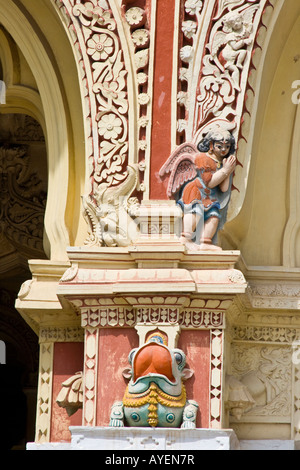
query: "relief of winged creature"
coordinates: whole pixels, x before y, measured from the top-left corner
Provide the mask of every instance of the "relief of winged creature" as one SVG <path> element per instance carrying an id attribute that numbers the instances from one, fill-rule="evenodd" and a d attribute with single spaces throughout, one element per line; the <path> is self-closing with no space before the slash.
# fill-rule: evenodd
<path id="1" fill-rule="evenodd" d="M 239 91 L 240 77 L 240 70 L 242 70 L 244 62 L 248 52 L 247 49 L 253 42 L 253 40 L 250 36 L 253 28 L 252 23 L 254 14 L 257 10 L 257 6 L 253 6 L 241 12 L 233 11 L 224 16 L 223 23 L 223 29 L 213 34 L 211 43 L 208 46 L 210 50 L 212 58 L 221 71 L 222 72 L 228 71 L 230 75 L 235 89 Z"/>

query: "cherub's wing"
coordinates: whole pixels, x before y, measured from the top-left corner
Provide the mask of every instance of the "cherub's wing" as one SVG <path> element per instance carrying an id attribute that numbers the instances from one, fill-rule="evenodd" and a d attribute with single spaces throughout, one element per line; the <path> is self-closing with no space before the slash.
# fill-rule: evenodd
<path id="1" fill-rule="evenodd" d="M 168 197 L 172 196 L 187 182 L 193 180 L 197 176 L 197 172 L 195 164 L 195 154 L 183 153 L 177 160 L 171 172 L 170 178 L 167 190 Z"/>
<path id="2" fill-rule="evenodd" d="M 175 150 L 170 156 L 160 170 L 159 173 L 160 178 L 163 179 L 166 175 L 170 175 L 167 190 L 167 196 L 172 197 L 180 188 L 184 183 L 196 177 L 197 173 L 194 162 L 195 155 L 198 153 L 196 145 L 190 142 L 179 145 Z"/>
<path id="3" fill-rule="evenodd" d="M 159 173 L 160 178 L 164 178 L 167 174 L 171 173 L 173 168 L 179 157 L 183 154 L 187 154 L 194 155 L 198 153 L 196 145 L 191 142 L 186 143 L 182 144 L 175 149 L 160 170 Z"/>
<path id="4" fill-rule="evenodd" d="M 252 25 L 253 23 L 253 19 L 255 14 L 258 9 L 258 5 L 253 5 L 246 9 L 241 13 L 243 18 L 243 22 L 245 26 Z"/>

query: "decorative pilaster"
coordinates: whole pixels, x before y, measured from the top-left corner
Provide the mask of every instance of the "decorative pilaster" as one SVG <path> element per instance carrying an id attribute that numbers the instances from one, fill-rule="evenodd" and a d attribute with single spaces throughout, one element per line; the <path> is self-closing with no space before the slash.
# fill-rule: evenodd
<path id="1" fill-rule="evenodd" d="M 85 328 L 85 347 L 84 370 L 84 394 L 83 417 L 83 424 L 86 426 L 95 426 L 96 422 L 97 398 L 97 371 L 98 355 L 99 333 L 99 328 Z"/>
<path id="2" fill-rule="evenodd" d="M 35 442 L 40 443 L 50 442 L 51 415 L 52 397 L 53 369 L 53 342 L 45 342 L 40 345 L 40 358 L 39 371 L 38 392 L 37 409 L 36 432 Z"/>
<path id="3" fill-rule="evenodd" d="M 66 343 L 70 344 L 83 342 L 83 330 L 79 327 L 43 327 L 40 331 L 39 341 L 40 345 L 39 371 L 37 407 L 36 428 L 36 433 L 35 442 L 42 443 L 51 441 L 51 433 L 58 433 L 53 414 L 58 413 L 53 407 L 56 401 L 56 384 L 57 380 L 55 376 L 54 360 L 59 361 L 58 352 L 55 352 L 55 345 L 59 343 Z M 66 436 L 68 432 L 68 423 L 62 417 L 62 421 L 65 421 L 65 428 L 59 431 L 62 436 Z"/>
<path id="4" fill-rule="evenodd" d="M 217 329 L 211 329 L 211 355 L 210 378 L 210 427 L 214 429 L 222 429 L 222 400 L 223 368 L 223 330 Z"/>

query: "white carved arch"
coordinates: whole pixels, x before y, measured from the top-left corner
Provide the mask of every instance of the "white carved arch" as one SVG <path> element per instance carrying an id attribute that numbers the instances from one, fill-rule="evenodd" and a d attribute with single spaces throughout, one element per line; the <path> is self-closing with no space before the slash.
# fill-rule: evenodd
<path id="1" fill-rule="evenodd" d="M 263 158 L 263 151 L 268 147 L 268 140 L 272 134 L 268 132 L 268 126 L 273 126 L 273 134 L 281 135 L 282 144 L 277 144 L 284 152 L 267 157 L 270 165 L 275 164 L 282 169 L 282 181 L 275 190 L 274 198 L 278 200 L 277 191 L 285 203 L 285 212 L 278 208 L 278 215 L 274 210 L 274 234 L 272 238 L 273 252 L 277 253 L 276 258 L 269 253 L 266 259 L 272 260 L 287 269 L 293 269 L 299 267 L 300 263 L 299 235 L 300 229 L 300 210 L 299 203 L 300 181 L 299 177 L 300 165 L 300 139 L 299 135 L 300 121 L 300 115 L 299 104 L 293 102 L 293 81 L 299 77 L 299 64 L 294 56 L 298 53 L 299 43 L 299 34 L 297 42 L 297 31 L 299 31 L 300 4 L 290 2 L 278 2 L 275 6 L 265 41 L 261 59 L 261 65 L 258 70 L 251 116 L 248 121 L 249 128 L 245 148 L 249 152 L 253 151 L 255 176 L 257 175 Z M 273 113 L 279 117 L 280 112 L 283 112 L 284 120 L 268 122 Z M 255 189 L 255 182 L 250 180 L 250 195 Z M 268 187 L 271 194 L 274 188 L 270 180 Z M 272 251 L 265 246 L 264 252 Z M 266 226 L 270 227 L 270 222 L 265 221 Z M 287 69 L 290 60 L 291 66 Z"/>
<path id="2" fill-rule="evenodd" d="M 69 244 L 69 235 L 65 220 L 65 212 L 67 204 L 68 190 L 69 161 L 68 142 L 68 126 L 64 100 L 56 71 L 42 42 L 27 18 L 12 0 L 0 0 L 0 21 L 12 37 L 22 52 L 35 78 L 40 95 L 31 90 L 13 85 L 12 68 L 12 59 L 9 55 L 7 48 L 1 56 L 1 60 L 5 59 L 4 64 L 9 71 L 7 76 L 8 82 L 6 112 L 26 112 L 38 120 L 44 129 L 48 153 L 48 196 L 45 217 L 45 250 L 50 258 L 58 260 L 66 258 L 66 248 Z"/>
<path id="3" fill-rule="evenodd" d="M 0 61 L 2 66 L 3 74 L 2 78 L 6 88 L 6 104 L 1 106 L 1 113 L 26 113 L 37 120 L 45 132 L 45 121 L 41 99 L 39 93 L 32 88 L 21 85 L 16 85 L 20 80 L 18 58 L 15 50 L 15 45 L 10 43 L 4 31 L 0 31 Z"/>
<path id="4" fill-rule="evenodd" d="M 228 213 L 228 221 L 233 220 L 240 212 L 243 206 L 248 186 L 250 168 L 255 140 L 256 136 L 259 131 L 259 117 L 262 108 L 265 104 L 266 95 L 262 83 L 263 77 L 267 74 L 266 65 L 266 59 L 274 32 L 275 26 L 279 18 L 282 18 L 282 10 L 284 6 L 284 0 L 279 0 L 275 2 L 272 0 L 272 6 L 269 7 L 266 15 L 262 17 L 263 26 L 261 27 L 258 42 L 259 46 L 255 52 L 254 59 L 255 69 L 251 71 L 251 77 L 248 77 L 248 84 L 251 87 L 247 89 L 247 101 L 246 105 L 247 109 L 243 116 L 244 121 L 241 126 L 241 133 L 242 137 L 239 141 L 239 157 L 244 167 L 237 167 L 234 184 L 238 189 L 238 191 L 233 191 Z M 275 63 L 275 59 L 273 55 L 273 64 Z"/>
<path id="5" fill-rule="evenodd" d="M 0 30 L 0 59 L 2 67 L 3 75 L 2 79 L 5 83 L 7 87 L 15 82 L 17 77 L 17 72 L 14 66 L 13 57 L 13 52 L 11 48 L 7 37 L 4 31 Z"/>

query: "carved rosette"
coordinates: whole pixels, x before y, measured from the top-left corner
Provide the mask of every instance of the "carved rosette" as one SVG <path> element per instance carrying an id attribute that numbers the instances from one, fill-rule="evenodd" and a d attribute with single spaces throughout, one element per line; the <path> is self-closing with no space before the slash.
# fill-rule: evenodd
<path id="1" fill-rule="evenodd" d="M 179 38 L 179 48 L 180 46 L 179 60 L 178 89 L 177 100 L 179 107 L 177 125 L 177 131 L 179 136 L 182 136 L 183 140 L 187 129 L 188 121 L 188 116 L 187 112 L 189 107 L 190 99 L 190 91 L 191 81 L 193 77 L 193 63 L 195 59 L 195 55 L 202 18 L 203 1 L 199 0 L 184 0 L 181 5 L 182 17 L 181 23 L 179 29 L 180 33 Z"/>
<path id="2" fill-rule="evenodd" d="M 149 89 L 149 71 L 150 49 L 150 33 L 149 26 L 150 20 L 146 8 L 146 1 L 131 1 L 123 0 L 123 6 L 125 19 L 130 29 L 130 36 L 132 48 L 133 59 L 133 63 L 136 75 L 135 81 L 137 88 L 137 112 L 138 136 L 139 140 L 138 145 L 139 161 L 143 162 L 147 153 L 148 147 L 148 142 L 147 135 L 150 129 L 150 117 L 151 97 Z M 145 190 L 144 182 L 139 189 Z M 141 170 L 146 170 L 143 166 Z"/>

